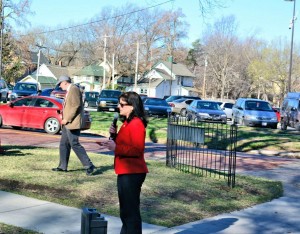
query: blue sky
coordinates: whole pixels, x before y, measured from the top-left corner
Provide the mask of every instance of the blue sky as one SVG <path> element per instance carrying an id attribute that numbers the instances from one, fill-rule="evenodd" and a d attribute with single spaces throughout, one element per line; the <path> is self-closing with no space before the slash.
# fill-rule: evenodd
<path id="1" fill-rule="evenodd" d="M 290 40 L 291 36 L 291 30 L 289 30 L 289 23 L 292 18 L 293 10 L 293 2 L 282 0 L 225 0 L 227 8 L 217 9 L 206 19 L 206 23 L 212 23 L 224 16 L 234 15 L 238 24 L 239 37 L 246 37 L 254 34 L 258 37 L 270 41 L 279 37 Z M 32 26 L 56 26 L 60 25 L 64 26 L 70 23 L 82 23 L 87 21 L 101 11 L 102 7 L 113 6 L 117 7 L 127 2 L 134 3 L 142 7 L 148 7 L 169 1 L 167 0 L 112 0 L 108 1 L 100 0 L 90 0 L 86 1 L 80 0 L 32 0 L 31 10 L 35 12 L 35 15 L 28 18 Z M 188 32 L 189 38 L 186 42 L 189 45 L 198 38 L 200 38 L 202 33 L 207 25 L 203 22 L 203 18 L 200 16 L 199 5 L 199 0 L 173 0 L 158 7 L 169 10 L 181 8 L 186 17 L 186 21 L 191 25 Z M 297 19 L 295 25 L 294 43 L 300 42 L 300 19 Z M 297 16 L 300 8 L 300 0 L 296 6 L 296 14 Z"/>

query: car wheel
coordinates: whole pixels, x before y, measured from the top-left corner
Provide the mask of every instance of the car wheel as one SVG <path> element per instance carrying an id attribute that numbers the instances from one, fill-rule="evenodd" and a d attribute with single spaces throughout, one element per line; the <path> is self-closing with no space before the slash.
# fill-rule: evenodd
<path id="1" fill-rule="evenodd" d="M 277 129 L 277 124 L 275 124 L 270 127 L 273 129 Z"/>
<path id="2" fill-rule="evenodd" d="M 189 114 L 186 115 L 186 120 L 189 121 L 192 119 L 191 115 Z"/>
<path id="3" fill-rule="evenodd" d="M 296 131 L 300 131 L 300 123 L 299 122 L 295 124 L 295 127 Z"/>
<path id="4" fill-rule="evenodd" d="M 87 108 L 89 106 L 87 101 L 85 101 L 84 104 L 84 108 Z"/>
<path id="5" fill-rule="evenodd" d="M 241 121 L 241 126 L 248 126 L 245 124 L 245 120 L 243 118 Z"/>
<path id="6" fill-rule="evenodd" d="M 47 119 L 44 125 L 44 130 L 49 134 L 57 134 L 59 132 L 61 127 L 59 122 L 58 119 L 54 118 L 50 118 L 48 119 Z"/>
<path id="7" fill-rule="evenodd" d="M 8 95 L 6 95 L 5 100 L 4 98 L 3 103 L 7 103 L 8 99 Z"/>
<path id="8" fill-rule="evenodd" d="M 187 113 L 187 112 L 185 108 L 183 108 L 182 110 L 181 108 L 180 115 L 183 117 L 185 117 Z"/>
<path id="9" fill-rule="evenodd" d="M 19 130 L 23 127 L 18 126 L 10 126 L 14 129 Z"/>
<path id="10" fill-rule="evenodd" d="M 285 121 L 281 121 L 281 130 L 287 130 L 287 125 Z"/>

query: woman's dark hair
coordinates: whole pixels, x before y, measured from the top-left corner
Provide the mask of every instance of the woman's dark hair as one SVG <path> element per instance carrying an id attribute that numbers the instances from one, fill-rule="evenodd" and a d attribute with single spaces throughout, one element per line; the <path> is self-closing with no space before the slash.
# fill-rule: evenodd
<path id="1" fill-rule="evenodd" d="M 148 122 L 145 116 L 144 107 L 143 102 L 139 95 L 135 92 L 123 92 L 119 97 L 119 101 L 121 99 L 133 107 L 133 110 L 127 119 L 128 123 L 129 122 L 135 117 L 137 117 L 141 119 L 145 127 L 147 127 Z M 123 120 L 125 120 L 124 117 L 123 115 Z M 122 117 L 121 115 L 121 119 L 122 121 Z"/>

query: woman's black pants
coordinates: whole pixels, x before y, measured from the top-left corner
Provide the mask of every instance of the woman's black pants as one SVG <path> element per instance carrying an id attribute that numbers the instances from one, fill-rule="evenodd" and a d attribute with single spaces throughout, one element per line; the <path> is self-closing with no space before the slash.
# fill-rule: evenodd
<path id="1" fill-rule="evenodd" d="M 118 175 L 117 180 L 118 193 L 120 210 L 120 217 L 123 225 L 120 234 L 142 234 L 142 221 L 140 213 L 140 198 L 141 188 L 146 176 L 146 173 L 141 173 L 139 174 L 126 174 Z"/>

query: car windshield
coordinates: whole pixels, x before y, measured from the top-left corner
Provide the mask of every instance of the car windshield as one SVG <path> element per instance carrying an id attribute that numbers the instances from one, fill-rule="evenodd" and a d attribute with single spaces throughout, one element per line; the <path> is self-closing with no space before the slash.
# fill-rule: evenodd
<path id="1" fill-rule="evenodd" d="M 220 105 L 219 107 L 218 103 L 214 102 L 198 102 L 197 105 L 197 109 L 201 109 L 216 110 L 221 110 Z"/>
<path id="2" fill-rule="evenodd" d="M 89 98 L 98 98 L 99 97 L 99 93 L 95 92 L 85 92 L 86 97 Z"/>
<path id="3" fill-rule="evenodd" d="M 179 103 L 180 103 L 186 100 L 185 98 L 181 98 L 176 100 L 175 100 L 172 102 Z"/>
<path id="4" fill-rule="evenodd" d="M 110 90 L 112 91 L 107 90 L 106 91 L 102 91 L 100 95 L 100 98 L 120 98 L 118 97 L 122 94 L 121 93 L 120 91 L 116 91 Z"/>
<path id="5" fill-rule="evenodd" d="M 37 86 L 35 84 L 23 83 L 17 83 L 14 88 L 14 90 L 18 90 L 23 91 L 21 90 L 31 91 L 35 91 L 37 90 Z"/>
<path id="6" fill-rule="evenodd" d="M 144 104 L 147 105 L 163 106 L 169 106 L 167 102 L 165 101 L 167 100 L 161 99 L 146 99 Z"/>
<path id="7" fill-rule="evenodd" d="M 179 96 L 172 96 L 168 97 L 167 99 L 164 99 L 168 102 L 172 102 L 177 99 L 182 98 Z"/>
<path id="8" fill-rule="evenodd" d="M 273 111 L 272 108 L 269 103 L 261 101 L 246 101 L 245 105 L 245 109 L 247 110 L 251 110 L 268 111 Z"/>

